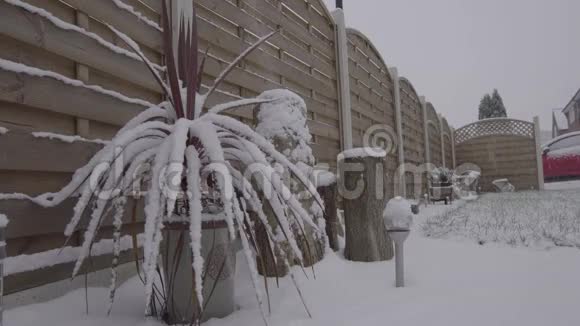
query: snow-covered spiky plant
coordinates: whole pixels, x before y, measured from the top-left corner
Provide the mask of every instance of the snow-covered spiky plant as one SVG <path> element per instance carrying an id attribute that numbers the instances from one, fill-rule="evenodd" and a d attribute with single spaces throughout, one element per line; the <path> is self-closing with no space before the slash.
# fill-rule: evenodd
<path id="1" fill-rule="evenodd" d="M 188 207 L 186 216 L 178 216 L 180 222 L 189 223 L 190 247 L 193 260 L 192 268 L 199 310 L 203 308 L 202 279 L 204 262 L 201 253 L 203 194 L 208 188 L 218 194 L 231 238 L 240 237 L 244 252 L 249 264 L 259 306 L 263 306 L 253 249 L 258 257 L 272 257 L 280 242 L 288 243 L 296 258 L 302 260 L 303 256 L 290 225 L 296 223 L 318 229 L 317 225 L 270 165 L 275 162 L 289 171 L 293 177 L 305 186 L 321 205 L 321 200 L 309 179 L 266 139 L 241 122 L 222 113 L 233 108 L 273 101 L 268 97 L 239 100 L 215 106 L 204 112 L 206 100 L 217 88 L 231 70 L 246 56 L 275 33 L 271 33 L 260 39 L 241 54 L 218 76 L 206 92 L 202 93 L 201 78 L 205 56 L 198 67 L 198 50 L 195 6 L 191 0 L 171 2 L 181 7 L 179 17 L 170 17 L 166 2 L 163 1 L 163 34 L 166 63 L 165 77 L 150 63 L 133 40 L 111 27 L 110 28 L 140 56 L 164 91 L 168 101 L 143 111 L 126 124 L 86 165 L 75 172 L 71 182 L 60 191 L 27 198 L 43 206 L 55 206 L 72 196 L 78 196 L 73 215 L 64 233 L 70 237 L 79 227 L 85 213 L 90 211 L 81 251 L 73 271 L 75 277 L 89 254 L 100 227 L 106 217 L 113 216 L 114 240 L 113 283 L 111 287 L 111 302 L 115 294 L 115 270 L 120 252 L 119 243 L 126 200 L 134 183 L 143 183 L 146 187 L 143 273 L 145 285 L 145 301 L 149 312 L 154 285 L 164 223 L 174 221 L 176 202 L 180 194 L 184 194 Z M 267 230 L 268 252 L 259 252 L 255 230 L 258 223 Z M 263 205 L 267 205 L 274 213 L 277 226 L 269 224 Z M 172 30 L 172 19 L 178 19 L 179 32 Z M 177 47 L 172 40 L 176 32 L 178 36 Z M 287 260 L 276 263 L 290 265 Z M 249 167 L 253 173 L 245 173 Z"/>

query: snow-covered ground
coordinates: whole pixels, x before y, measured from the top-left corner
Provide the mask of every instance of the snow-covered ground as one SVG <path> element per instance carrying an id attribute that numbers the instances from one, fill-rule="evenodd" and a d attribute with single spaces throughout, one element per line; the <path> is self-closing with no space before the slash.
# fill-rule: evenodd
<path id="1" fill-rule="evenodd" d="M 311 325 L 323 326 L 356 325 L 471 325 L 580 325 L 580 313 L 577 306 L 580 301 L 580 250 L 573 248 L 556 248 L 548 250 L 517 248 L 497 244 L 481 246 L 473 242 L 424 238 L 420 231 L 422 223 L 432 215 L 445 213 L 451 206 L 433 205 L 416 217 L 415 229 L 406 244 L 406 288 L 394 288 L 394 262 L 356 263 L 345 261 L 340 254 L 329 253 L 325 259 L 315 267 L 317 279 L 306 279 L 300 270 L 295 271 L 313 317 L 308 318 L 289 279 L 281 279 L 281 288 L 272 290 L 272 314 L 269 320 L 269 325 Z M 82 326 L 106 325 L 111 326 L 156 326 L 161 324 L 143 319 L 143 287 L 137 279 L 132 279 L 121 287 L 112 316 L 106 316 L 108 290 L 104 289 L 91 289 L 89 293 L 90 315 L 84 315 L 85 305 L 84 289 L 51 302 L 13 309 L 5 312 L 5 325 Z M 240 280 L 237 295 L 239 310 L 228 318 L 206 322 L 206 326 L 262 325 L 247 269 L 239 263 L 237 276 Z M 244 261 L 240 256 L 238 262 Z"/>
<path id="2" fill-rule="evenodd" d="M 580 189 L 580 180 L 573 180 L 571 181 L 555 182 L 545 183 L 545 189 L 548 190 L 561 190 L 576 189 Z"/>
<path id="3" fill-rule="evenodd" d="M 456 209 L 445 214 L 437 214 L 427 219 L 421 228 L 425 235 L 436 238 L 447 238 L 462 239 L 483 244 L 492 243 L 502 243 L 514 246 L 523 246 L 539 248 L 547 248 L 557 246 L 580 247 L 580 189 L 569 189 L 567 190 L 538 192 L 532 191 L 509 193 L 491 193 L 482 195 L 479 200 L 466 202 Z"/>

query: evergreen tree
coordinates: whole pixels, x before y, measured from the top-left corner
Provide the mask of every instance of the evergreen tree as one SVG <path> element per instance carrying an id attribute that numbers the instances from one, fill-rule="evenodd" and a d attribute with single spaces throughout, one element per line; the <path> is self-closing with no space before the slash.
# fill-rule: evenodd
<path id="1" fill-rule="evenodd" d="M 489 94 L 485 94 L 483 98 L 481 99 L 479 107 L 479 120 L 485 119 L 491 117 L 491 102 L 492 100 L 490 95 Z"/>
<path id="2" fill-rule="evenodd" d="M 479 106 L 479 119 L 495 118 L 502 117 L 507 117 L 507 113 L 501 97 L 495 88 L 492 95 L 486 94 L 482 99 Z"/>
<path id="3" fill-rule="evenodd" d="M 491 97 L 492 102 L 491 103 L 493 117 L 507 117 L 507 112 L 502 99 L 497 90 L 495 88 Z"/>

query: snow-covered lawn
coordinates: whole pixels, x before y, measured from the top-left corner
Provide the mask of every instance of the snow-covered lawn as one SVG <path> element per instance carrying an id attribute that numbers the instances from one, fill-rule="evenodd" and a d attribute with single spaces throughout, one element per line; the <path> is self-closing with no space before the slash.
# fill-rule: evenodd
<path id="1" fill-rule="evenodd" d="M 437 214 L 427 219 L 423 225 L 422 230 L 426 236 L 438 238 L 457 238 L 471 240 L 481 244 L 492 242 L 504 243 L 514 246 L 529 246 L 543 248 L 555 246 L 580 246 L 580 189 L 559 191 L 503 193 L 493 193 L 482 195 L 479 200 L 462 203 L 458 209 L 442 214 Z"/>
<path id="2" fill-rule="evenodd" d="M 535 250 L 498 244 L 479 245 L 474 241 L 461 241 L 425 238 L 421 231 L 423 222 L 434 215 L 441 215 L 450 210 L 450 206 L 434 205 L 423 211 L 416 221 L 415 228 L 406 244 L 406 288 L 394 288 L 394 262 L 354 263 L 344 260 L 340 254 L 330 253 L 316 268 L 317 279 L 306 279 L 300 270 L 295 271 L 314 318 L 308 318 L 289 279 L 281 279 L 281 288 L 272 291 L 272 315 L 269 320 L 270 325 L 354 326 L 381 325 L 459 325 L 526 325 L 580 325 L 580 313 L 577 306 L 580 301 L 580 251 L 576 248 L 556 248 L 545 250 Z M 143 318 L 143 287 L 136 278 L 121 286 L 111 318 L 106 317 L 107 289 L 91 289 L 89 293 L 90 315 L 84 315 L 85 303 L 83 289 L 51 302 L 13 309 L 5 312 L 5 325 L 82 326 L 106 325 L 110 326 L 161 325 Z M 241 256 L 238 260 L 238 284 L 237 295 L 239 310 L 228 318 L 206 322 L 205 326 L 221 326 L 262 325 L 247 272 Z M 454 207 L 460 210 L 466 204 L 459 202 Z"/>
<path id="3" fill-rule="evenodd" d="M 545 183 L 545 189 L 548 190 L 561 190 L 576 189 L 580 189 L 580 180 L 571 180 L 573 181 L 569 181 L 555 182 Z"/>

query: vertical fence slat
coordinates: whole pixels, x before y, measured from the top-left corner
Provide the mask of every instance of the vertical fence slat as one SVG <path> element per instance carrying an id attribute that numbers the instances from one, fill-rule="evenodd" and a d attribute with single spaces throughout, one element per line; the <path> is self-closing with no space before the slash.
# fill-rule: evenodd
<path id="1" fill-rule="evenodd" d="M 422 96 L 421 98 L 422 119 L 423 134 L 425 153 L 425 163 L 433 163 L 431 159 L 429 141 L 428 124 L 427 107 L 427 103 L 425 97 Z"/>
<path id="2" fill-rule="evenodd" d="M 402 122 L 401 103 L 400 80 L 398 74 L 398 69 L 393 67 L 394 68 L 389 69 L 392 78 L 394 82 L 394 93 L 396 116 L 397 144 L 399 169 L 397 169 L 399 178 L 395 181 L 400 185 L 397 189 L 400 189 L 400 193 L 394 195 L 406 197 L 406 187 L 402 185 L 406 184 L 404 180 L 405 174 L 404 166 L 405 160 L 405 154 L 403 138 L 403 129 Z"/>

